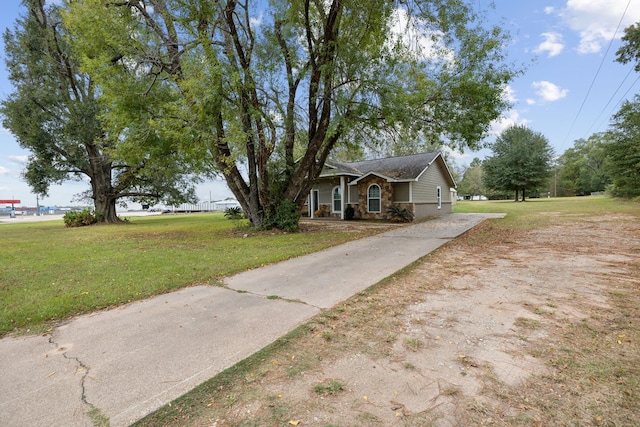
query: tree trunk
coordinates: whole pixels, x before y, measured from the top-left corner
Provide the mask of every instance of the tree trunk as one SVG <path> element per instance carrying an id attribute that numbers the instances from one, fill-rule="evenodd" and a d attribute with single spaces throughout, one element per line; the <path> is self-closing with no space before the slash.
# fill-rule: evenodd
<path id="1" fill-rule="evenodd" d="M 112 197 L 104 196 L 100 196 L 94 198 L 94 205 L 96 216 L 98 222 L 109 223 L 117 223 L 122 221 L 117 215 L 116 208 L 116 199 Z"/>
<path id="2" fill-rule="evenodd" d="M 518 202 L 519 200 L 519 191 L 517 187 L 515 190 L 515 202 Z"/>
<path id="3" fill-rule="evenodd" d="M 117 223 L 121 221 L 116 212 L 116 205 L 117 197 L 114 190 L 112 180 L 112 164 L 107 155 L 103 154 L 95 144 L 87 144 L 87 152 L 89 156 L 89 164 L 90 170 L 86 173 L 90 178 L 95 215 L 99 223 Z"/>
<path id="4" fill-rule="evenodd" d="M 525 188 L 522 188 L 522 192 L 521 190 L 522 196 L 522 202 L 525 202 Z"/>

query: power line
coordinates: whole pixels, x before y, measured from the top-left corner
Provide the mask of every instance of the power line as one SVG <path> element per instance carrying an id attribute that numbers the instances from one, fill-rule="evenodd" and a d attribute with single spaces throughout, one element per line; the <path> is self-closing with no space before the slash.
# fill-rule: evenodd
<path id="1" fill-rule="evenodd" d="M 597 78 L 610 49 L 613 43 L 624 18 L 631 2 L 631 0 L 629 0 L 625 9 L 622 15 L 614 33 L 612 36 L 605 53 L 603 56 L 599 66 L 593 78 L 586 94 L 577 113 L 567 134 L 565 138 L 565 142 L 569 137 L 586 102 L 594 85 Z"/>
<path id="2" fill-rule="evenodd" d="M 612 115 L 613 111 L 619 108 L 625 99 L 627 95 L 635 85 L 640 79 L 640 74 L 636 79 L 623 95 L 616 105 L 614 106 L 609 114 Z M 595 128 L 598 129 L 603 125 L 605 120 L 608 120 L 606 119 L 605 119 Z"/>
<path id="3" fill-rule="evenodd" d="M 600 118 L 619 91 L 634 70 L 631 67 L 623 80 L 609 99 L 606 105 L 602 108 L 600 112 L 596 118 L 592 123 L 585 133 L 585 135 L 588 135 L 594 127 L 594 125 Z M 630 87 L 625 93 L 622 98 L 624 98 L 630 89 Z M 602 125 L 600 124 L 596 129 Z M 634 82 L 631 87 L 636 83 Z"/>

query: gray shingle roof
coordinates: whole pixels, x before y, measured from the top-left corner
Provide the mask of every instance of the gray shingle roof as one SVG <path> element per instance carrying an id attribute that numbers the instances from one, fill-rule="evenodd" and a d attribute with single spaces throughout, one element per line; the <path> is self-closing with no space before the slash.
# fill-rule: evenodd
<path id="1" fill-rule="evenodd" d="M 333 169 L 322 174 L 326 176 L 330 174 L 341 175 L 363 176 L 369 173 L 375 173 L 396 180 L 412 180 L 417 178 L 434 160 L 441 153 L 437 152 L 426 153 L 362 161 L 358 162 L 345 162 L 327 161 L 327 165 L 333 167 Z"/>

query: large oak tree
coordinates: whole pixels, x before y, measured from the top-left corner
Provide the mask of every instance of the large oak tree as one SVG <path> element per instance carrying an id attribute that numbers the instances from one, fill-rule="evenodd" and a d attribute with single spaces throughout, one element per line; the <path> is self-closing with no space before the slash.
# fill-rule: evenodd
<path id="1" fill-rule="evenodd" d="M 96 217 L 102 222 L 120 222 L 116 212 L 117 203 L 126 199 L 140 201 L 165 200 L 170 202 L 185 201 L 193 194 L 191 183 L 180 171 L 180 160 L 173 154 L 174 150 L 155 135 L 148 135 L 154 142 L 154 150 L 134 159 L 114 158 L 115 151 L 123 135 L 117 128 L 105 126 L 101 119 L 105 107 L 100 102 L 100 89 L 90 75 L 79 70 L 79 65 L 69 43 L 74 43 L 62 22 L 58 5 L 46 6 L 46 0 L 25 0 L 26 12 L 17 22 L 13 31 L 7 30 L 4 35 L 6 60 L 10 79 L 15 89 L 2 103 L 3 125 L 15 135 L 19 144 L 31 152 L 23 176 L 37 194 L 47 195 L 51 184 L 76 179 L 89 181 L 90 189 L 85 195 L 93 200 Z"/>
<path id="2" fill-rule="evenodd" d="M 533 131 L 523 125 L 514 125 L 504 130 L 491 145 L 492 155 L 486 158 L 483 164 L 485 187 L 500 191 L 515 191 L 515 201 L 519 200 L 519 191 L 524 202 L 526 191 L 538 188 L 544 185 L 550 175 L 553 156 L 553 150 L 548 141 L 541 133 Z"/>
<path id="3" fill-rule="evenodd" d="M 348 150 L 385 140 L 391 134 L 412 132 L 435 143 L 442 142 L 458 148 L 477 148 L 489 125 L 507 106 L 502 90 L 518 71 L 505 64 L 502 50 L 507 37 L 499 27 L 485 28 L 473 8 L 461 0 L 412 0 L 405 2 L 370 0 L 273 0 L 269 2 L 229 0 L 77 0 L 70 2 L 65 21 L 75 34 L 76 50 L 82 54 L 84 70 L 99 81 L 108 110 L 108 123 L 128 135 L 118 148 L 124 158 L 143 158 L 155 142 L 141 137 L 153 133 L 172 141 L 196 171 L 222 174 L 254 226 L 269 226 L 282 205 L 300 209 L 329 155 L 338 145 Z"/>

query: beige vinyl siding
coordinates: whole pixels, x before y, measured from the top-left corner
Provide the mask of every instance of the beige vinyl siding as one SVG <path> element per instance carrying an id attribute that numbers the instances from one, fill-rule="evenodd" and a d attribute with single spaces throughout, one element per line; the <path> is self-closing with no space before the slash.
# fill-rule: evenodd
<path id="1" fill-rule="evenodd" d="M 441 200 L 443 204 L 451 202 L 450 186 L 444 175 L 438 166 L 434 161 L 420 177 L 418 181 L 413 183 L 413 203 L 437 203 L 436 187 L 441 186 Z"/>
<path id="2" fill-rule="evenodd" d="M 410 183 L 406 182 L 407 183 L 393 183 L 393 202 L 410 202 Z"/>
<path id="3" fill-rule="evenodd" d="M 323 180 L 319 181 L 317 189 L 319 190 L 319 204 L 327 204 L 332 205 L 332 192 L 333 188 L 340 185 L 339 178 L 328 180 Z"/>
<path id="4" fill-rule="evenodd" d="M 345 180 L 346 193 L 347 192 L 346 204 L 353 205 L 357 205 L 358 203 L 358 186 L 356 185 L 349 185 L 350 182 L 356 179 L 357 178 L 351 177 L 350 177 Z"/>

